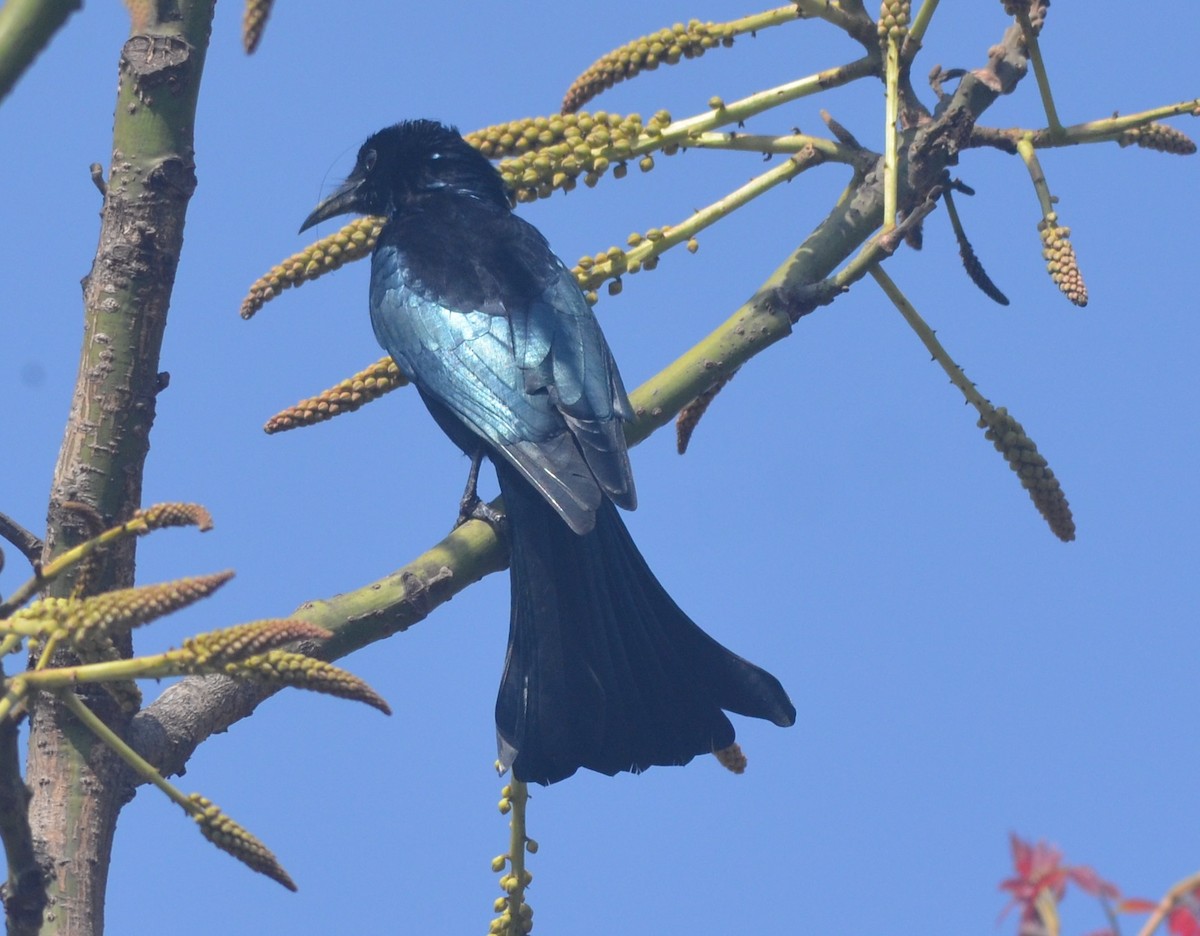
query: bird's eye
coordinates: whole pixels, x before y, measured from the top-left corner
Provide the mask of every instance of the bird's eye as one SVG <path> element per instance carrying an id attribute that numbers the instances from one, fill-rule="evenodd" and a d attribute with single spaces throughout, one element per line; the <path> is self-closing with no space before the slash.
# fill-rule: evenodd
<path id="1" fill-rule="evenodd" d="M 365 172 L 371 172 L 375 166 L 377 158 L 377 154 L 375 150 L 369 149 L 362 154 L 361 161 L 363 168 Z"/>

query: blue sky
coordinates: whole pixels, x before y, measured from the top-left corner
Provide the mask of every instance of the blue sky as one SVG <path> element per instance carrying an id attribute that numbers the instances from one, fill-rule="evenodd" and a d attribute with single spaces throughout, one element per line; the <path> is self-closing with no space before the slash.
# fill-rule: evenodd
<path id="1" fill-rule="evenodd" d="M 982 392 L 1021 420 L 1063 483 L 1080 531 L 1071 545 L 1053 538 L 941 372 L 875 286 L 865 281 L 745 368 L 711 408 L 683 459 L 666 430 L 634 451 L 640 507 L 627 521 L 649 562 L 677 600 L 706 630 L 782 679 L 800 713 L 794 729 L 739 720 L 750 770 L 735 778 L 709 758 L 636 777 L 579 776 L 533 795 L 535 931 L 575 933 L 995 931 L 1011 832 L 1051 840 L 1131 893 L 1154 898 L 1197 866 L 1195 710 L 1197 658 L 1196 350 L 1200 343 L 1193 271 L 1200 162 L 1109 144 L 1041 154 L 1091 293 L 1084 311 L 1067 304 L 1042 270 L 1034 194 L 1020 160 L 992 151 L 966 152 L 957 173 L 979 193 L 957 202 L 980 258 L 1013 305 L 994 306 L 962 274 L 944 209 L 930 217 L 923 252 L 901 251 L 887 267 Z M 407 390 L 322 427 L 267 438 L 260 426 L 274 412 L 378 358 L 366 313 L 366 263 L 282 296 L 247 324 L 236 311 L 250 281 L 307 242 L 295 229 L 345 172 L 367 134 L 402 117 L 435 116 L 464 129 L 555 110 L 569 81 L 605 50 L 680 19 L 725 20 L 757 10 L 726 2 L 646 5 L 618 0 L 584 14 L 557 3 L 405 5 L 363 0 L 344 9 L 280 3 L 255 57 L 241 54 L 237 3 L 219 5 L 197 119 L 197 176 L 162 362 L 172 382 L 159 401 L 144 499 L 202 501 L 216 516 L 214 532 L 165 531 L 139 544 L 141 582 L 236 567 L 239 576 L 215 597 L 138 635 L 139 650 L 163 649 L 198 631 L 273 615 L 379 578 L 442 538 L 453 519 L 467 464 Z M 499 574 L 468 590 L 412 630 L 344 661 L 389 700 L 396 715 L 297 692 L 283 694 L 196 753 L 180 786 L 206 794 L 270 845 L 301 888 L 294 896 L 210 847 L 174 805 L 147 789 L 122 814 L 110 883 L 109 933 L 156 933 L 485 932 L 498 887 L 489 860 L 507 846 L 506 820 L 497 813 L 492 710 L 507 629 L 507 579 Z M 0 107 L 3 314 L 0 318 L 0 390 L 6 455 L 0 509 L 38 529 L 74 380 L 81 323 L 80 283 L 95 250 L 99 201 L 86 167 L 109 159 L 117 54 L 129 27 L 119 4 L 88 4 Z M 843 167 L 826 166 L 792 182 L 702 235 L 698 254 L 674 253 L 596 307 L 628 386 L 635 387 L 728 317 L 822 217 L 847 180 Z M 1043 40 L 1060 114 L 1068 124 L 1197 97 L 1193 9 L 1174 0 L 1113 20 L 1089 5 L 1055 4 Z M 687 152 L 630 177 L 521 208 L 569 263 L 708 204 L 763 169 L 755 154 Z M 687 114 L 855 57 L 857 48 L 829 25 L 803 21 L 615 88 L 590 106 L 616 112 Z M 1007 24 L 1000 5 L 942 3 L 915 69 L 979 67 Z M 751 132 L 822 131 L 822 106 L 871 147 L 882 141 L 882 88 L 866 81 L 755 119 Z M 1043 125 L 1033 78 L 987 114 L 991 126 Z M 1086 898 L 1064 904 L 1065 933 L 1094 931 L 1104 919 Z M 11 592 L 26 572 L 8 549 L 0 591 Z"/>

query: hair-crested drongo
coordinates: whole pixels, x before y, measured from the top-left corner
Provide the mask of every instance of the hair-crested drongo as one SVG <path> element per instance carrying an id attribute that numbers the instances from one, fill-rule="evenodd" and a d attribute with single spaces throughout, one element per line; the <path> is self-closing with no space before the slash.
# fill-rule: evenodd
<path id="1" fill-rule="evenodd" d="M 533 226 L 514 214 L 497 169 L 454 130 L 431 120 L 411 120 L 383 129 L 364 142 L 350 177 L 308 216 L 301 230 L 336 215 L 353 212 L 386 217 L 372 257 L 369 310 L 376 337 L 412 384 L 443 431 L 474 461 L 463 513 L 485 514 L 473 491 L 474 473 L 484 455 L 494 464 L 502 492 L 511 560 L 511 614 L 508 651 L 495 711 L 500 763 L 520 780 L 553 783 L 585 767 L 608 774 L 689 762 L 697 754 L 727 748 L 736 736 L 725 710 L 792 726 L 796 710 L 776 678 L 718 644 L 681 611 L 650 571 L 616 510 L 636 506 L 623 426 L 634 414 L 605 337 L 572 274 Z"/>

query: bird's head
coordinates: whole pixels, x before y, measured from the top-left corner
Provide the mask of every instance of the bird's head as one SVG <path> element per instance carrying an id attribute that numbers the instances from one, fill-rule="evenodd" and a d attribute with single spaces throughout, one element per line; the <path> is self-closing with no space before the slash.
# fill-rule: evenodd
<path id="1" fill-rule="evenodd" d="M 304 231 L 319 222 L 341 214 L 354 213 L 389 216 L 419 202 L 435 193 L 461 195 L 508 206 L 508 198 L 503 182 L 494 167 L 454 129 L 434 121 L 421 119 L 402 122 L 374 133 L 360 148 L 354 168 L 344 183 L 319 203 L 305 220 L 300 230 Z"/>

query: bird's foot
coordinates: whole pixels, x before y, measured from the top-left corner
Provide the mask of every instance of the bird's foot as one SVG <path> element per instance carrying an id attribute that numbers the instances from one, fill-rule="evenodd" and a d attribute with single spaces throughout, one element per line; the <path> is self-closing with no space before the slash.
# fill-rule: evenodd
<path id="1" fill-rule="evenodd" d="M 454 526 L 455 530 L 469 520 L 479 520 L 489 525 L 500 539 L 505 539 L 506 533 L 506 518 L 504 513 L 494 508 L 475 494 L 472 493 L 463 497 L 460 503 L 459 513 Z"/>

